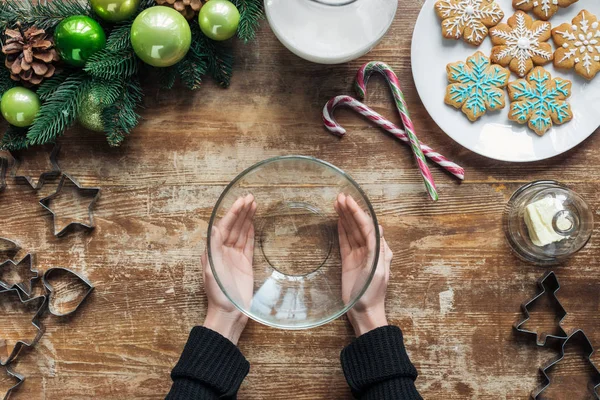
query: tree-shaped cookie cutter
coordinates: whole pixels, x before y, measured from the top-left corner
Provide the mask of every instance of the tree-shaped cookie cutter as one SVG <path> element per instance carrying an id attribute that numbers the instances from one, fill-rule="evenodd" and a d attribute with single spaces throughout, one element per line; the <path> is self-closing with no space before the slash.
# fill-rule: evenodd
<path id="1" fill-rule="evenodd" d="M 589 339 L 582 330 L 576 330 L 564 340 L 562 344 L 560 357 L 552 362 L 544 368 L 539 368 L 544 377 L 544 382 L 541 387 L 531 393 L 531 398 L 535 400 L 539 399 L 541 394 L 551 385 L 551 380 L 548 374 L 558 363 L 564 359 L 565 355 L 565 348 L 567 344 L 576 341 L 583 345 L 585 353 L 585 359 L 589 362 L 592 367 L 594 376 L 592 380 L 592 383 L 589 388 L 594 395 L 596 399 L 600 399 L 600 395 L 598 393 L 598 388 L 600 388 L 600 372 L 591 359 L 594 353 L 594 349 Z"/>
<path id="2" fill-rule="evenodd" d="M 551 339 L 560 343 L 566 340 L 568 335 L 564 330 L 561 325 L 562 322 L 567 315 L 566 311 L 558 299 L 556 294 L 560 288 L 560 284 L 556 275 L 553 271 L 550 271 L 538 281 L 538 286 L 541 290 L 536 296 L 522 304 L 521 308 L 525 318 L 514 325 L 515 330 L 520 333 L 531 336 L 535 339 L 537 345 L 541 347 L 547 345 L 548 339 Z M 522 327 L 530 320 L 530 309 L 538 300 L 547 293 L 549 293 L 552 297 L 556 310 L 556 314 L 559 319 L 558 324 L 558 334 L 549 334 L 541 333 L 540 336 L 542 340 L 541 342 L 537 340 L 538 336 L 538 332 L 528 330 Z"/>
<path id="3" fill-rule="evenodd" d="M 9 289 L 18 288 L 25 296 L 29 297 L 31 296 L 33 284 L 39 277 L 38 271 L 34 269 L 31 254 L 27 254 L 23 259 L 17 262 L 12 260 L 8 260 L 1 264 L 0 265 L 0 271 L 7 266 L 10 266 L 11 268 L 15 268 L 23 263 L 28 264 L 28 270 L 33 273 L 33 277 L 29 278 L 29 283 L 25 282 L 20 282 L 12 285 L 0 280 L 0 290 L 5 289 Z"/>
<path id="4" fill-rule="evenodd" d="M 19 301 L 23 304 L 27 304 L 31 302 L 40 301 L 41 299 L 40 305 L 32 320 L 32 325 L 37 329 L 37 333 L 34 339 L 29 342 L 21 340 L 17 341 L 12 351 L 4 362 L 0 357 L 0 366 L 6 366 L 12 362 L 19 354 L 23 348 L 30 348 L 36 345 L 44 334 L 44 329 L 40 322 L 40 319 L 44 311 L 47 299 L 45 295 L 24 299 L 20 290 L 15 288 L 16 289 L 5 289 L 0 291 L 0 299 L 4 296 L 8 295 L 12 292 L 16 292 L 19 298 Z"/>
<path id="5" fill-rule="evenodd" d="M 56 190 L 56 192 L 44 198 L 39 201 L 40 205 L 52 214 L 54 226 L 54 236 L 59 237 L 64 236 L 70 229 L 76 226 L 82 227 L 88 230 L 93 230 L 95 227 L 94 219 L 92 210 L 100 195 L 101 189 L 98 187 L 82 187 L 76 180 L 64 172 Z M 50 207 L 50 203 L 52 200 L 60 195 L 64 187 L 66 180 L 69 180 L 76 188 L 80 192 L 93 194 L 93 198 L 88 207 L 88 213 L 89 223 L 75 222 L 71 222 L 57 232 L 56 227 L 56 214 Z"/>
<path id="6" fill-rule="evenodd" d="M 86 299 L 91 293 L 94 289 L 94 287 L 90 281 L 81 275 L 71 270 L 65 268 L 55 267 L 47 270 L 42 277 L 42 282 L 48 294 L 48 310 L 51 314 L 55 316 L 62 317 L 70 315 L 74 313 Z M 80 300 L 72 310 L 66 313 L 62 313 L 56 310 L 52 305 L 52 298 L 54 294 L 54 289 L 49 280 L 50 276 L 58 271 L 65 272 L 74 276 L 78 278 L 81 282 L 87 286 L 87 290 Z"/>
<path id="7" fill-rule="evenodd" d="M 26 175 L 17 175 L 18 170 L 21 163 L 21 161 L 19 157 L 11 153 L 12 157 L 14 158 L 14 162 L 13 167 L 11 173 L 11 177 L 18 179 L 23 179 L 35 190 L 41 189 L 47 179 L 53 178 L 59 176 L 61 172 L 57 159 L 60 151 L 60 144 L 55 144 L 49 156 L 51 165 L 52 167 L 51 171 L 43 172 L 39 177 L 39 178 L 36 184 L 34 180 L 34 177 Z"/>
<path id="8" fill-rule="evenodd" d="M 14 391 L 22 384 L 25 379 L 26 378 L 22 375 L 14 371 L 8 365 L 4 367 L 7 375 L 11 377 L 16 379 L 16 383 L 7 390 L 3 398 L 3 400 L 8 400 L 13 392 Z"/>

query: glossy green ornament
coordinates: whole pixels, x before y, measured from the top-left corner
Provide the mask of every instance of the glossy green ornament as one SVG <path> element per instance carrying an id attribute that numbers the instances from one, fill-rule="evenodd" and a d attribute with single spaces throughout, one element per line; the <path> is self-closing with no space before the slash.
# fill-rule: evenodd
<path id="1" fill-rule="evenodd" d="M 58 50 L 63 61 L 71 65 L 80 67 L 84 66 L 89 57 L 98 51 L 103 49 L 106 44 L 106 36 L 101 26 L 91 18 L 81 15 L 68 17 L 57 26 L 54 33 L 55 45 Z"/>
<path id="2" fill-rule="evenodd" d="M 191 31 L 188 21 L 177 11 L 171 8 L 162 6 L 155 6 L 145 10 L 136 17 L 131 29 L 131 42 L 134 50 L 138 57 L 151 66 L 160 67 L 167 67 L 175 64 L 185 57 L 191 45 Z"/>
<path id="3" fill-rule="evenodd" d="M 202 32 L 208 37 L 214 40 L 221 41 L 226 40 L 232 37 L 236 34 L 240 20 L 240 13 L 234 4 L 227 0 L 210 0 L 200 9 L 199 18 L 199 22 Z"/>
<path id="4" fill-rule="evenodd" d="M 101 18 L 106 21 L 113 22 L 119 22 L 127 20 L 135 14 L 139 6 L 140 0 L 90 0 L 90 3 L 95 13 Z"/>
<path id="5" fill-rule="evenodd" d="M 0 104 L 0 107 L 2 114 L 7 121 L 11 124 L 18 127 L 27 127 L 33 124 L 36 116 L 40 109 L 41 105 L 40 99 L 36 93 L 23 87 L 15 87 L 5 92 L 2 97 Z"/>
<path id="6" fill-rule="evenodd" d="M 80 125 L 87 129 L 97 132 L 104 132 L 104 125 L 102 116 L 105 106 L 97 96 L 91 91 L 85 94 L 82 102 L 80 106 L 77 119 Z"/>

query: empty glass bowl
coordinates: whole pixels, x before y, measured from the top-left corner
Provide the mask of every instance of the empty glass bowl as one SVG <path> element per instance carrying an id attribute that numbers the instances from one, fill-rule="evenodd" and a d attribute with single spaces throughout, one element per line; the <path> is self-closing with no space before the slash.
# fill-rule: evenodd
<path id="1" fill-rule="evenodd" d="M 326 162 L 314 158 L 301 156 L 283 156 L 263 161 L 244 171 L 227 186 L 215 206 L 210 221 L 207 247 L 211 269 L 221 289 L 237 308 L 254 320 L 270 326 L 286 329 L 305 329 L 321 325 L 339 317 L 355 304 L 369 285 L 376 267 L 379 251 L 379 229 L 372 229 L 370 239 L 375 245 L 373 251 L 366 252 L 350 272 L 356 276 L 352 285 L 345 285 L 342 294 L 342 265 L 338 237 L 338 216 L 333 205 L 340 192 L 353 198 L 373 227 L 379 226 L 370 202 L 354 180 L 340 169 Z M 252 204 L 252 195 L 256 204 L 254 218 L 241 218 L 240 214 L 250 215 L 253 206 L 247 206 L 241 212 L 239 204 Z"/>

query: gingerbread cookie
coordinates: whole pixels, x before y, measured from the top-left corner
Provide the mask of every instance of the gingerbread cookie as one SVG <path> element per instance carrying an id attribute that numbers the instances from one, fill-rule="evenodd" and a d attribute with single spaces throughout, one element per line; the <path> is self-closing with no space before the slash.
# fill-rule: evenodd
<path id="1" fill-rule="evenodd" d="M 550 62 L 553 58 L 553 50 L 551 45 L 547 42 L 551 36 L 551 23 L 542 21 L 535 21 L 523 11 L 518 11 L 508 19 L 508 25 L 502 23 L 490 29 L 490 37 L 494 46 L 491 55 L 491 61 L 499 64 L 503 66 L 508 66 L 510 70 L 519 76 L 524 77 L 533 69 L 534 65 L 542 65 Z"/>
<path id="2" fill-rule="evenodd" d="M 525 11 L 525 12 L 532 11 L 535 16 L 542 20 L 547 21 L 557 12 L 559 8 L 566 8 L 579 0 L 513 0 L 513 6 L 515 9 Z"/>
<path id="3" fill-rule="evenodd" d="M 569 69 L 574 68 L 578 74 L 589 80 L 593 79 L 600 70 L 600 23 L 597 17 L 586 10 L 582 10 L 572 21 L 572 23 L 565 23 L 557 27 L 552 30 L 552 37 L 558 48 L 555 53 L 554 58 L 554 63 L 555 67 Z"/>
<path id="4" fill-rule="evenodd" d="M 466 63 L 462 61 L 446 65 L 449 84 L 446 91 L 445 103 L 461 110 L 471 121 L 475 121 L 482 116 L 489 110 L 501 109 L 505 107 L 505 95 L 504 88 L 508 83 L 510 71 L 498 65 L 490 63 L 490 59 L 479 51 L 467 59 Z"/>
<path id="5" fill-rule="evenodd" d="M 509 119 L 520 124 L 528 123 L 529 128 L 542 137 L 554 124 L 564 124 L 573 118 L 571 107 L 566 100 L 571 94 L 571 81 L 560 78 L 552 79 L 551 74 L 542 67 L 536 67 L 529 74 L 526 79 L 520 79 L 510 83 L 508 89 L 511 106 L 509 114 Z"/>
<path id="6" fill-rule="evenodd" d="M 442 19 L 442 33 L 444 37 L 457 40 L 461 38 L 466 42 L 476 46 L 480 45 L 488 34 L 488 28 L 497 25 L 504 18 L 504 13 L 498 4 L 493 0 L 439 0 L 435 5 L 436 14 Z"/>

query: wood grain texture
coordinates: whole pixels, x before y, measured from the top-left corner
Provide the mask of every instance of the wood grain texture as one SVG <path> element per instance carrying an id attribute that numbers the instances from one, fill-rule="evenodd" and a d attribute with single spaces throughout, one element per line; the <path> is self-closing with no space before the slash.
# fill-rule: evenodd
<path id="1" fill-rule="evenodd" d="M 110 149 L 101 135 L 74 128 L 62 139 L 61 167 L 85 185 L 104 189 L 95 209 L 97 228 L 93 233 L 77 232 L 58 240 L 51 233 L 52 221 L 36 201 L 55 188 L 59 180 L 51 180 L 38 194 L 13 179 L 0 197 L 0 236 L 11 237 L 36 254 L 37 268 L 68 267 L 87 275 L 97 288 L 75 316 L 61 320 L 48 315 L 43 320 L 47 330 L 39 345 L 19 358 L 14 369 L 28 377 L 14 399 L 163 399 L 170 386 L 169 373 L 179 357 L 191 328 L 203 321 L 206 307 L 199 260 L 204 249 L 207 225 L 214 204 L 227 183 L 246 167 L 269 157 L 293 154 L 310 155 L 329 161 L 350 173 L 369 195 L 395 255 L 387 304 L 390 321 L 404 330 L 407 348 L 420 373 L 417 385 L 425 399 L 525 399 L 538 382 L 537 368 L 556 356 L 553 351 L 539 349 L 513 335 L 512 324 L 519 319 L 519 304 L 536 292 L 535 282 L 546 270 L 523 263 L 510 253 L 501 225 L 503 206 L 520 184 L 538 179 L 558 179 L 580 193 L 596 211 L 600 206 L 600 138 L 598 132 L 575 149 L 553 159 L 530 164 L 511 164 L 485 159 L 457 145 L 437 127 L 419 101 L 410 70 L 411 34 L 422 0 L 403 0 L 390 32 L 373 52 L 358 61 L 336 66 L 313 65 L 292 55 L 278 42 L 265 22 L 256 41 L 247 45 L 235 43 L 236 63 L 231 89 L 223 90 L 210 81 L 198 92 L 158 90 L 158 85 L 148 84 L 142 123 L 120 149 Z M 352 332 L 345 317 L 326 326 L 303 332 L 284 332 L 250 322 L 241 339 L 240 348 L 251 363 L 251 371 L 241 388 L 239 399 L 351 399 L 339 363 L 339 353 L 352 339 Z M 321 108 L 333 95 L 352 94 L 352 81 L 359 66 L 369 60 L 383 60 L 392 66 L 399 75 L 420 138 L 466 168 L 466 181 L 460 184 L 436 166 L 431 167 L 441 196 L 438 203 L 429 201 L 408 148 L 345 109 L 335 115 L 350 133 L 342 140 L 327 133 L 321 123 Z M 600 347 L 599 228 L 596 223 L 594 237 L 584 250 L 556 271 L 563 286 L 558 295 L 569 312 L 565 328 L 583 328 L 596 346 Z M 373 78 L 366 103 L 395 122 L 400 122 L 383 79 Z"/>

